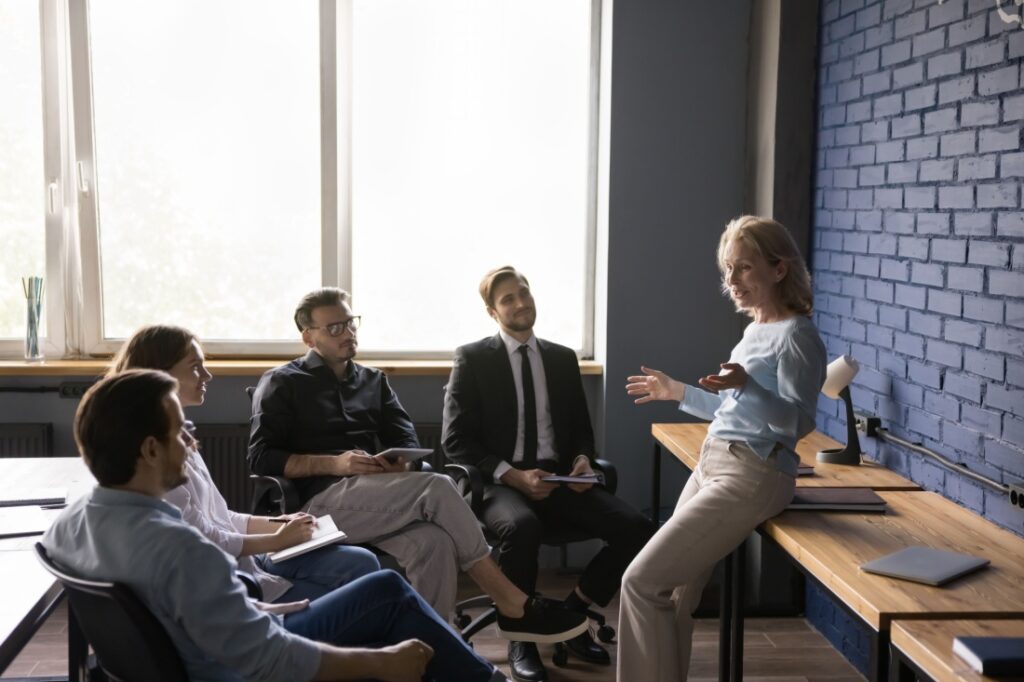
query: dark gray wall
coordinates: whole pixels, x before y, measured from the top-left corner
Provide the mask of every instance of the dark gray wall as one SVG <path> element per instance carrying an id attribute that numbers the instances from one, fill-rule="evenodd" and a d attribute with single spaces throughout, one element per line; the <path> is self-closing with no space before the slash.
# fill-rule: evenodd
<path id="1" fill-rule="evenodd" d="M 614 3 L 609 209 L 607 328 L 596 331 L 607 336 L 604 425 L 607 456 L 619 464 L 621 496 L 642 508 L 650 504 L 650 423 L 683 420 L 685 416 L 669 403 L 635 406 L 623 390 L 626 375 L 638 372 L 641 362 L 689 382 L 716 370 L 742 333 L 742 321 L 720 293 L 715 254 L 718 238 L 727 220 L 741 213 L 744 203 L 747 48 L 750 2 L 679 2 L 675 0 L 632 0 Z M 667 463 L 662 486 L 668 502 L 673 502 L 682 478 L 681 468 Z"/>

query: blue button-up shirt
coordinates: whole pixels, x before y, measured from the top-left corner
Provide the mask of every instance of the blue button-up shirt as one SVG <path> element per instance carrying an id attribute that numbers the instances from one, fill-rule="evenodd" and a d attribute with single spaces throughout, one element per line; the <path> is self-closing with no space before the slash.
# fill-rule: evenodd
<path id="1" fill-rule="evenodd" d="M 285 630 L 279 618 L 253 607 L 241 582 L 235 576 L 235 561 L 182 520 L 178 509 L 159 499 L 142 494 L 96 486 L 92 492 L 69 505 L 41 540 L 51 559 L 82 577 L 119 582 L 131 589 L 159 620 L 178 650 L 190 680 L 212 681 L 265 680 L 311 680 L 321 663 L 318 645 Z"/>

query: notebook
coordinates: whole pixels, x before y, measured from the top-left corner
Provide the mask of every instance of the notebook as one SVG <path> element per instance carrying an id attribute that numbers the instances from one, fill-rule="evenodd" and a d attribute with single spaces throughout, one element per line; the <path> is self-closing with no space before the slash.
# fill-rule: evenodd
<path id="1" fill-rule="evenodd" d="M 1024 676 L 1024 637 L 972 636 L 954 638 L 953 652 L 977 672 L 987 676 L 999 676 L 1008 675 Z"/>
<path id="2" fill-rule="evenodd" d="M 886 505 L 885 500 L 872 490 L 867 488 L 832 488 L 828 487 L 814 488 L 801 487 L 796 490 L 793 498 L 786 510 L 846 511 L 871 512 L 881 513 L 885 511 Z"/>
<path id="3" fill-rule="evenodd" d="M 936 586 L 940 586 L 952 580 L 984 567 L 990 563 L 989 559 L 921 546 L 912 546 L 869 562 L 859 566 L 864 571 L 890 577 Z"/>
<path id="4" fill-rule="evenodd" d="M 11 506 L 0 508 L 0 538 L 7 538 L 25 536 L 40 535 L 46 532 L 52 523 L 63 509 L 43 509 L 37 506 Z"/>
<path id="5" fill-rule="evenodd" d="M 324 546 L 342 541 L 348 536 L 337 528 L 331 516 L 325 515 L 317 518 L 316 523 L 316 528 L 311 539 L 307 541 L 269 555 L 270 560 L 275 563 L 299 556 Z"/>
<path id="6" fill-rule="evenodd" d="M 9 490 L 0 492 L 0 507 L 53 505 L 66 503 L 67 493 L 67 488 L 28 488 L 19 490 Z"/>

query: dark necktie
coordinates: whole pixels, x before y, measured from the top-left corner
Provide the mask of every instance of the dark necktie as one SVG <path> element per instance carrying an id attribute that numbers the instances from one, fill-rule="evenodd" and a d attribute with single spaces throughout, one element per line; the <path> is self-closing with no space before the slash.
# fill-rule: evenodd
<path id="1" fill-rule="evenodd" d="M 523 463 L 529 468 L 534 468 L 536 464 L 537 448 L 537 421 L 535 391 L 531 365 L 528 354 L 529 348 L 526 344 L 520 346 L 518 350 L 522 357 L 521 372 L 523 395 L 524 440 L 523 445 Z"/>

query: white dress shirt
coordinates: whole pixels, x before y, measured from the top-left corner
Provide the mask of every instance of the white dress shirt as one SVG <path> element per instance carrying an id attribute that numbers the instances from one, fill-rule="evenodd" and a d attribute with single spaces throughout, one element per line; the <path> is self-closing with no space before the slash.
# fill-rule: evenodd
<path id="1" fill-rule="evenodd" d="M 537 460 L 548 459 L 557 460 L 558 456 L 554 448 L 554 437 L 545 371 L 536 337 L 532 334 L 526 343 L 528 350 L 533 379 L 537 422 Z M 518 415 L 515 447 L 513 457 L 513 462 L 521 462 L 523 458 L 525 432 L 523 384 L 522 379 L 522 358 L 519 349 L 523 344 L 509 335 L 503 329 L 499 333 L 506 347 L 511 365 L 517 399 Z M 496 483 L 500 483 L 500 477 L 512 467 L 508 462 L 501 462 L 495 469 L 493 478 Z"/>
<path id="2" fill-rule="evenodd" d="M 203 459 L 199 453 L 190 448 L 185 464 L 188 481 L 165 494 L 164 500 L 181 510 L 182 520 L 198 529 L 205 537 L 237 560 L 239 569 L 252 574 L 262 588 L 264 601 L 271 602 L 285 593 L 292 585 L 290 581 L 262 570 L 251 556 L 241 556 L 243 540 L 247 530 L 250 515 L 238 513 L 230 510 L 215 484 Z"/>

